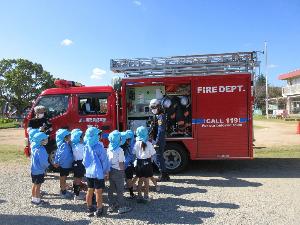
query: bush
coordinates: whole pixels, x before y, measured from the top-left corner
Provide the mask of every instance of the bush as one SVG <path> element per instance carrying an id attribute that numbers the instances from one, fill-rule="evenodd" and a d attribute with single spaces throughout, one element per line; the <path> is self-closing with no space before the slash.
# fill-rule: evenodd
<path id="1" fill-rule="evenodd" d="M 15 121 L 12 119 L 4 118 L 0 118 L 0 125 L 2 123 L 3 124 L 7 123 L 11 123 Z"/>

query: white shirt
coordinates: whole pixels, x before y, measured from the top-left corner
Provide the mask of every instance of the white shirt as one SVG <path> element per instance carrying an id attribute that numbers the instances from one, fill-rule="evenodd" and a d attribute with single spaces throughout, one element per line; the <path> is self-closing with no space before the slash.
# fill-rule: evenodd
<path id="1" fill-rule="evenodd" d="M 78 143 L 73 149 L 72 147 L 74 161 L 81 160 L 83 159 L 84 145 L 83 143 Z"/>
<path id="2" fill-rule="evenodd" d="M 111 167 L 115 169 L 120 170 L 119 162 L 120 164 L 120 162 L 124 162 L 125 160 L 124 152 L 122 148 L 119 147 L 119 148 L 112 151 L 113 150 L 107 150 L 107 153 L 108 157 Z"/>
<path id="3" fill-rule="evenodd" d="M 133 151 L 133 154 L 135 154 L 138 160 L 139 159 L 146 159 L 151 158 L 154 154 L 155 156 L 156 152 L 152 144 L 148 140 L 146 144 L 145 150 L 143 150 L 141 146 L 142 142 L 143 141 L 137 141 L 135 144 Z"/>

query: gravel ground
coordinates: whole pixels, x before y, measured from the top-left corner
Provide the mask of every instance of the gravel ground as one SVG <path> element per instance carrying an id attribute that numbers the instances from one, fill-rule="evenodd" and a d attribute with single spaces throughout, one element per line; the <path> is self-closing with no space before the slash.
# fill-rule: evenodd
<path id="1" fill-rule="evenodd" d="M 32 207 L 30 203 L 31 187 L 31 182 L 28 165 L 0 164 L 0 175 L 2 183 L 0 185 L 0 225 L 37 224 L 47 224 L 51 225 L 62 224 L 157 224 L 274 224 L 300 224 L 300 159 L 256 159 L 252 161 L 217 161 L 193 162 L 186 172 L 172 177 L 172 182 L 161 183 L 161 191 L 157 193 L 151 192 L 152 201 L 145 205 L 136 204 L 133 200 L 127 200 L 134 210 L 124 215 L 107 214 L 102 218 L 87 218 L 85 212 L 85 206 L 83 201 L 75 204 L 70 200 L 63 200 L 58 197 L 59 183 L 57 174 L 49 174 L 42 188 L 46 192 L 45 199 L 50 202 L 50 206 L 40 207 Z M 107 198 L 105 193 L 105 203 Z"/>

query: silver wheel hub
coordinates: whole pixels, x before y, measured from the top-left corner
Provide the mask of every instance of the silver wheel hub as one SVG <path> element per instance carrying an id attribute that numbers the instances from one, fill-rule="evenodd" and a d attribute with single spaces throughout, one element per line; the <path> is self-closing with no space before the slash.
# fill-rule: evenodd
<path id="1" fill-rule="evenodd" d="M 53 166 L 54 162 L 55 156 L 56 151 L 52 151 L 49 155 L 49 160 L 51 165 L 52 164 Z"/>
<path id="2" fill-rule="evenodd" d="M 173 170 L 179 167 L 182 161 L 180 154 L 175 150 L 169 149 L 165 151 L 163 155 L 165 160 L 165 165 L 167 169 Z"/>

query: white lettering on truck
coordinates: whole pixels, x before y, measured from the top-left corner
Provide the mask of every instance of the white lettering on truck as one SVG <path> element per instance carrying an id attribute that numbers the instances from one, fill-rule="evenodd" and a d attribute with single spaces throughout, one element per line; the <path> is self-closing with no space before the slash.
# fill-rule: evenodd
<path id="1" fill-rule="evenodd" d="M 243 85 L 234 85 L 232 86 L 211 86 L 201 87 L 197 87 L 197 93 L 224 93 L 237 92 L 241 92 L 246 90 L 243 87 Z"/>

